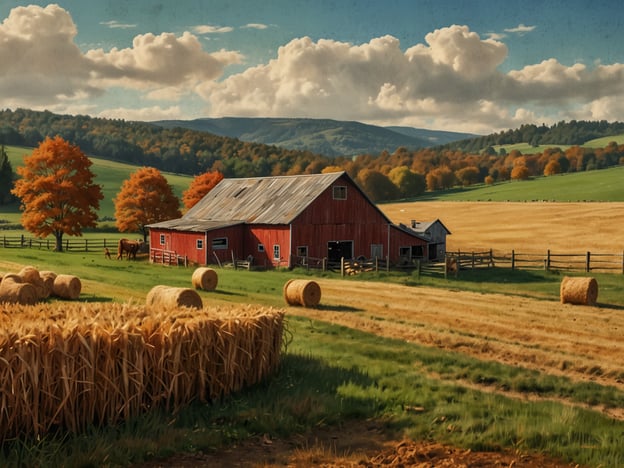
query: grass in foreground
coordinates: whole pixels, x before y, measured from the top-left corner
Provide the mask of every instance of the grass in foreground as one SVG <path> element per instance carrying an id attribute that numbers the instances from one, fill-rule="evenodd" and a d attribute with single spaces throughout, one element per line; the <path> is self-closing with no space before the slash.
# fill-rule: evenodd
<path id="1" fill-rule="evenodd" d="M 457 353 L 425 347 L 290 315 L 288 325 L 292 339 L 279 374 L 271 381 L 209 405 L 194 404 L 176 416 L 158 410 L 116 427 L 91 430 L 88 434 L 51 436 L 38 441 L 24 440 L 4 444 L 0 456 L 0 466 L 101 466 L 104 459 L 109 466 L 121 466 L 183 452 L 213 451 L 254 435 L 268 434 L 272 437 L 284 437 L 326 425 L 336 425 L 353 420 L 373 418 L 383 421 L 399 438 L 404 434 L 416 438 L 446 442 L 476 450 L 510 450 L 542 452 L 591 466 L 617 466 L 624 463 L 624 447 L 620 444 L 624 423 L 589 410 L 557 402 L 559 398 L 575 404 L 603 405 L 612 408 L 624 408 L 624 391 L 595 384 L 573 382 L 567 379 L 469 357 Z M 148 290 L 155 284 L 188 285 L 192 268 L 155 266 L 145 262 L 105 260 L 99 253 L 60 253 L 30 249 L 0 249 L 0 271 L 7 271 L 7 265 L 30 265 L 80 276 L 86 283 L 84 301 L 143 301 Z M 356 278 L 436 287 L 517 294 L 556 299 L 561 276 L 542 271 L 530 272 L 493 269 L 468 272 L 457 280 L 423 277 L 402 273 L 381 273 Z M 282 289 L 285 279 L 310 275 L 304 271 L 246 272 L 221 269 L 216 292 L 202 294 L 205 300 L 283 306 Z M 540 402 L 518 401 L 495 393 L 469 389 L 471 383 L 486 384 L 494 389 L 513 390 L 521 394 L 542 396 Z M 614 302 L 623 308 L 624 288 L 621 275 L 603 275 L 599 280 L 601 287 L 612 287 Z M 413 407 L 423 408 L 419 413 L 407 410 Z"/>
<path id="2" fill-rule="evenodd" d="M 495 372 L 502 381 L 525 378 L 532 381 L 531 388 L 542 386 L 561 387 L 562 391 L 582 394 L 583 389 L 571 382 L 511 368 L 504 372 L 488 363 L 440 350 L 434 350 L 325 323 L 290 316 L 289 328 L 293 338 L 280 371 L 272 380 L 212 404 L 194 404 L 176 416 L 156 411 L 114 428 L 94 429 L 89 434 L 49 437 L 39 441 L 22 441 L 4 444 L 0 461 L 5 466 L 101 466 L 103 459 L 108 466 L 120 466 L 183 452 L 210 452 L 252 436 L 266 434 L 279 438 L 321 427 L 370 418 L 385 421 L 388 431 L 418 439 L 434 440 L 476 450 L 532 452 L 545 453 L 589 466 L 620 466 L 624 461 L 624 447 L 620 443 L 624 422 L 612 420 L 595 412 L 552 401 L 530 402 L 511 399 L 497 394 L 472 390 L 450 380 L 428 377 L 432 363 L 460 360 L 460 364 L 480 368 L 482 373 Z M 610 396 L 604 396 L 614 404 L 620 404 L 624 396 L 621 391 L 610 390 Z"/>

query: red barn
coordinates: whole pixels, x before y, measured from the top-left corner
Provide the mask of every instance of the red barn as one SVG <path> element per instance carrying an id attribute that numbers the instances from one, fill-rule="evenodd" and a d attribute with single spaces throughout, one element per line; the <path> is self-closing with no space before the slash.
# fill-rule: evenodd
<path id="1" fill-rule="evenodd" d="M 416 259 L 431 260 L 440 250 L 437 245 L 435 254 L 429 251 L 427 238 L 409 227 L 393 224 L 344 171 L 324 174 L 232 179 L 224 179 L 181 218 L 149 225 L 150 233 L 151 259 L 165 253 L 187 258 L 191 262 L 202 265 L 241 259 L 253 258 L 254 264 L 278 267 L 290 267 L 308 258 L 327 258 L 329 262 L 362 257 L 386 259 L 395 264 L 411 262 Z"/>

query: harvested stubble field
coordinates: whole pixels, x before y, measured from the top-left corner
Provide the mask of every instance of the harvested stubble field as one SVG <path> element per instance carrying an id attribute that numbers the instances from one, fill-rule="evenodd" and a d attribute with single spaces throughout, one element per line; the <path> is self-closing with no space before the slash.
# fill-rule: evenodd
<path id="1" fill-rule="evenodd" d="M 447 239 L 447 250 L 477 251 L 491 249 L 509 253 L 512 249 L 518 252 L 543 253 L 550 249 L 557 252 L 574 253 L 593 252 L 621 254 L 624 249 L 624 203 L 504 202 L 414 202 L 385 204 L 379 206 L 393 222 L 409 224 L 411 220 L 428 221 L 439 219 L 452 233 Z"/>

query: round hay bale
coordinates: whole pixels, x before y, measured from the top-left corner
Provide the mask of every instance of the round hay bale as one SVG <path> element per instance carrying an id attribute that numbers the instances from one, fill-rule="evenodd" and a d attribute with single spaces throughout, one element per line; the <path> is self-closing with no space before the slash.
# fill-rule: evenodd
<path id="1" fill-rule="evenodd" d="M 0 285 L 0 302 L 13 303 L 25 305 L 34 305 L 38 300 L 38 296 L 34 286 L 28 283 L 16 281 L 12 278 L 7 279 L 5 277 Z M 18 276 L 16 275 L 6 275 L 9 276 Z"/>
<path id="2" fill-rule="evenodd" d="M 28 283 L 33 284 L 40 279 L 40 275 L 39 270 L 32 266 L 25 266 L 17 273 L 22 279 L 22 281 Z"/>
<path id="3" fill-rule="evenodd" d="M 151 310 L 170 309 L 182 307 L 196 308 L 199 309 L 203 308 L 202 300 L 198 293 L 193 288 L 173 287 L 162 285 L 156 285 L 148 293 L 146 297 L 146 307 Z"/>
<path id="4" fill-rule="evenodd" d="M 25 266 L 18 274 L 24 283 L 28 283 L 34 286 L 36 292 L 39 299 L 45 299 L 50 296 L 51 290 L 44 282 L 40 275 L 40 273 L 35 267 L 29 266 Z"/>
<path id="5" fill-rule="evenodd" d="M 45 271 L 45 270 L 39 272 L 41 278 L 47 291 L 47 296 L 51 295 L 53 290 L 54 281 L 57 276 L 56 272 L 50 271 Z"/>
<path id="6" fill-rule="evenodd" d="M 60 274 L 55 277 L 52 289 L 52 294 L 60 298 L 73 300 L 79 298 L 81 291 L 81 281 L 77 276 L 64 274 Z"/>
<path id="7" fill-rule="evenodd" d="M 320 303 L 321 295 L 321 290 L 319 285 L 315 281 L 299 279 L 291 279 L 285 283 L 283 290 L 285 300 L 288 305 L 300 305 L 306 307 L 315 307 Z"/>
<path id="8" fill-rule="evenodd" d="M 218 282 L 218 277 L 217 273 L 214 269 L 205 267 L 201 267 L 196 269 L 193 273 L 192 278 L 192 283 L 194 288 L 209 291 L 215 290 L 217 286 Z"/>
<path id="9" fill-rule="evenodd" d="M 566 277 L 562 280 L 560 288 L 560 297 L 561 303 L 567 303 L 581 305 L 595 305 L 598 297 L 598 283 L 594 278 L 586 277 Z"/>

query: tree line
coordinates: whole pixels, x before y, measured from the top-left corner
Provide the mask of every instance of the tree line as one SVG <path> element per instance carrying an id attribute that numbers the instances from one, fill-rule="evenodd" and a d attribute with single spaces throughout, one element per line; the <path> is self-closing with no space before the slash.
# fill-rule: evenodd
<path id="1" fill-rule="evenodd" d="M 83 152 L 140 166 L 151 167 L 159 170 L 195 176 L 206 173 L 219 174 L 224 177 L 254 177 L 307 174 L 344 170 L 356 181 L 373 201 L 392 200 L 417 197 L 426 192 L 476 184 L 525 179 L 536 176 L 600 169 L 624 163 L 624 145 L 610 143 L 605 148 L 591 149 L 576 145 L 564 150 L 556 146 L 541 152 L 523 154 L 516 150 L 495 152 L 493 145 L 529 142 L 542 144 L 559 139 L 558 144 L 624 132 L 624 123 L 562 121 L 552 127 L 524 125 L 517 129 L 444 146 L 409 150 L 403 147 L 377 154 L 330 158 L 305 151 L 292 150 L 179 128 L 168 129 L 142 122 L 64 115 L 19 109 L 0 111 L 0 144 L 37 146 L 47 137 L 60 137 L 79 147 Z M 0 176 L 8 171 L 0 152 Z M 1 184 L 0 191 L 9 192 L 10 185 Z M 9 196 L 0 192 L 0 204 Z"/>

